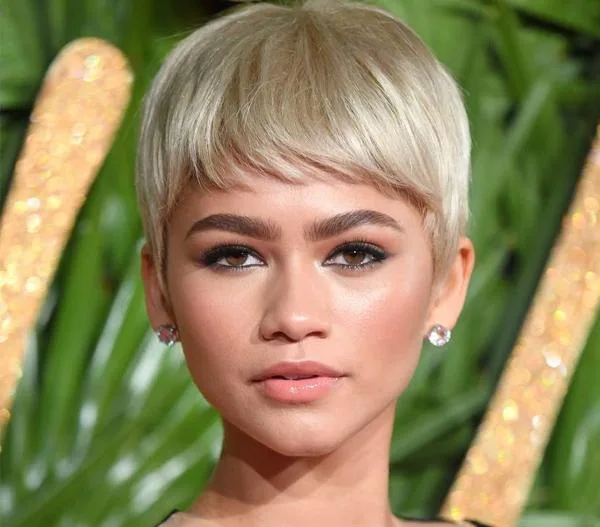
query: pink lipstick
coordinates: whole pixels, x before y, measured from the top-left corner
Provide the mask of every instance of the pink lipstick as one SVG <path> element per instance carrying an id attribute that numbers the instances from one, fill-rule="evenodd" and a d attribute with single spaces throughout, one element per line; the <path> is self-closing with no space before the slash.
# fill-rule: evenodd
<path id="1" fill-rule="evenodd" d="M 324 398 L 330 394 L 340 379 L 344 377 L 344 374 L 321 363 L 309 361 L 301 362 L 282 362 L 268 368 L 252 379 L 253 383 L 269 398 L 280 402 L 291 403 L 303 403 L 312 402 Z"/>

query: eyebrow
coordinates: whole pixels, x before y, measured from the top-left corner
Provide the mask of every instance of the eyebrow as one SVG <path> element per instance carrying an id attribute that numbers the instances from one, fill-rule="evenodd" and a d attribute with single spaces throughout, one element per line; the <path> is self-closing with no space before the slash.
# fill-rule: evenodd
<path id="1" fill-rule="evenodd" d="M 394 218 L 382 212 L 364 209 L 338 214 L 328 218 L 314 222 L 304 233 L 306 240 L 314 242 L 319 241 L 339 235 L 354 228 L 365 225 L 377 225 L 392 228 L 403 233 L 404 229 Z M 273 223 L 254 217 L 232 214 L 213 214 L 195 222 L 186 234 L 186 239 L 194 233 L 215 230 L 230 232 L 266 241 L 277 241 L 281 236 L 281 228 Z"/>
<path id="2" fill-rule="evenodd" d="M 235 233 L 262 240 L 269 241 L 274 241 L 280 238 L 281 234 L 281 230 L 278 226 L 260 219 L 251 217 L 232 214 L 215 214 L 206 217 L 194 223 L 187 233 L 186 238 L 197 232 L 201 232 L 213 230 L 217 230 Z"/>
<path id="3" fill-rule="evenodd" d="M 336 236 L 356 227 L 366 225 L 375 225 L 389 227 L 403 233 L 404 229 L 394 218 L 382 212 L 371 210 L 357 210 L 339 214 L 326 219 L 317 221 L 305 232 L 305 237 L 310 241 L 318 241 Z"/>

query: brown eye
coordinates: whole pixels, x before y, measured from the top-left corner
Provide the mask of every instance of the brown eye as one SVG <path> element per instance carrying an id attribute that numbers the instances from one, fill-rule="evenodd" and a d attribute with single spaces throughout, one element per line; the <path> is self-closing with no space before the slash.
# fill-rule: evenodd
<path id="1" fill-rule="evenodd" d="M 357 241 L 344 244 L 338 247 L 329 255 L 325 261 L 325 265 L 337 267 L 341 269 L 352 270 L 365 270 L 383 261 L 387 258 L 386 252 L 376 245 L 366 242 Z"/>
<path id="2" fill-rule="evenodd" d="M 343 255 L 344 263 L 351 265 L 361 265 L 364 261 L 367 255 L 364 251 L 352 250 L 347 250 L 342 253 Z"/>
<path id="3" fill-rule="evenodd" d="M 228 266 L 237 267 L 243 266 L 247 262 L 249 255 L 246 253 L 238 252 L 240 253 L 230 254 L 224 258 Z"/>
<path id="4" fill-rule="evenodd" d="M 259 266 L 265 265 L 264 260 L 255 252 L 250 248 L 242 246 L 219 246 L 204 253 L 200 258 L 200 263 L 204 266 L 222 270 L 226 269 L 233 270 L 241 270 Z"/>

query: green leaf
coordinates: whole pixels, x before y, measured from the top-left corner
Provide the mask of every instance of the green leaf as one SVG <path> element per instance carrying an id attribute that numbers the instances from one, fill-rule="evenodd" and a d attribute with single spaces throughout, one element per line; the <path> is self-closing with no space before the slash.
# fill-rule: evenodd
<path id="1" fill-rule="evenodd" d="M 443 411 L 436 410 L 425 413 L 410 422 L 401 422 L 396 428 L 397 440 L 393 442 L 390 457 L 391 463 L 399 463 L 413 454 L 426 448 L 432 442 L 449 431 L 458 427 L 481 411 L 489 395 L 485 386 L 475 386 L 465 393 L 447 402 Z"/>
<path id="2" fill-rule="evenodd" d="M 507 4 L 520 9 L 523 13 L 538 19 L 540 24 L 555 24 L 563 26 L 565 30 L 585 33 L 596 38 L 600 38 L 600 3 L 594 0 L 571 0 L 565 9 L 565 3 L 561 0 L 504 0 Z"/>
<path id="3" fill-rule="evenodd" d="M 577 516 L 568 515 L 557 512 L 547 512 L 545 513 L 529 513 L 525 514 L 518 524 L 518 527 L 600 527 L 600 518 L 585 518 Z"/>
<path id="4" fill-rule="evenodd" d="M 3 434 L 3 442 L 4 446 L 0 460 L 0 485 L 4 488 L 3 492 L 10 496 L 10 501 L 14 503 L 20 501 L 27 492 L 27 470 L 31 458 L 36 426 L 38 391 L 36 383 L 39 365 L 39 353 L 37 335 L 32 334 L 28 340 L 23 367 L 23 377 L 17 388 L 13 402 L 11 419 Z M 8 505 L 7 500 L 0 500 L 0 518 L 7 513 Z M 7 475 L 13 475 L 11 479 L 5 479 Z"/>
<path id="5" fill-rule="evenodd" d="M 29 107 L 43 76 L 48 60 L 44 50 L 44 43 L 41 37 L 39 14 L 35 0 L 4 0 L 2 7 L 2 12 L 0 18 L 0 108 L 4 109 L 13 108 L 25 108 Z"/>
<path id="6" fill-rule="evenodd" d="M 108 411 L 119 390 L 124 372 L 128 368 L 141 340 L 149 327 L 143 301 L 143 289 L 139 272 L 139 253 L 135 249 L 129 270 L 114 299 L 112 307 L 107 317 L 105 326 L 99 338 L 87 369 L 87 376 L 82 390 L 76 451 L 86 449 L 99 426 L 105 424 L 109 416 Z"/>
<path id="7" fill-rule="evenodd" d="M 24 117 L 11 117 L 0 114 L 0 205 L 4 202 L 8 191 L 9 185 L 12 179 L 12 174 L 15 163 L 24 138 L 26 123 Z"/>

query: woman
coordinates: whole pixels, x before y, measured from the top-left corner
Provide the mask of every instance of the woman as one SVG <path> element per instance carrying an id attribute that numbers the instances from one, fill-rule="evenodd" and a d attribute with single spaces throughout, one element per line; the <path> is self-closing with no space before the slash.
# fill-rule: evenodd
<path id="1" fill-rule="evenodd" d="M 188 512 L 171 515 L 165 526 L 405 526 L 425 524 L 393 517 L 388 500 L 388 456 L 396 401 L 412 378 L 425 337 L 438 346 L 447 342 L 462 307 L 475 256 L 466 236 L 470 141 L 467 121 L 460 94 L 453 80 L 412 31 L 384 11 L 356 4 L 311 3 L 293 7 L 258 4 L 244 7 L 197 30 L 170 54 L 154 82 L 146 102 L 139 150 L 138 189 L 147 242 L 141 257 L 149 317 L 163 343 L 181 341 L 189 370 L 200 392 L 220 413 L 225 431 L 222 452 L 211 480 Z M 438 520 L 424 525 L 445 525 Z"/>

